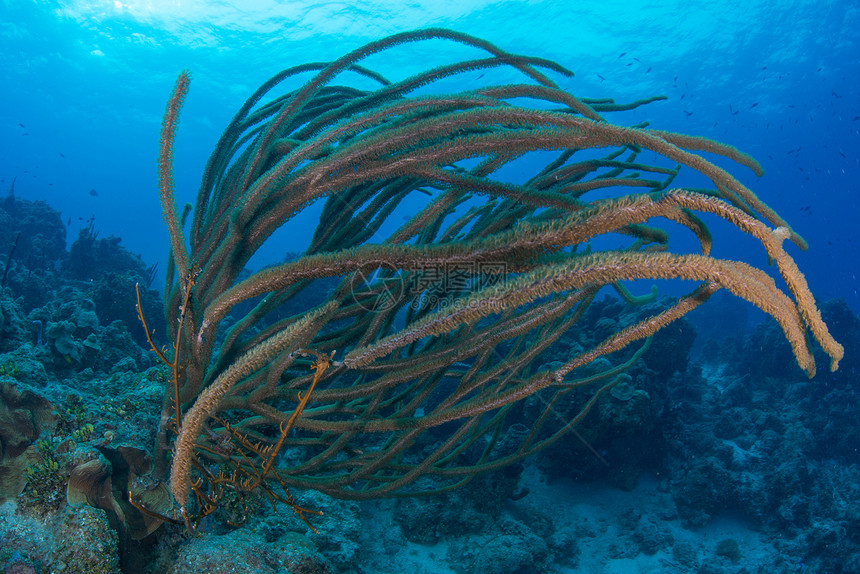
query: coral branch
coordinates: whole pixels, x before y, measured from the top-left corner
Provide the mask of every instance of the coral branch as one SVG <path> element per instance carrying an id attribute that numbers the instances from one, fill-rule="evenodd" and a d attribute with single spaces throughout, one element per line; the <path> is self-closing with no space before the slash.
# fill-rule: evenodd
<path id="1" fill-rule="evenodd" d="M 190 77 L 183 71 L 168 102 L 161 134 L 158 183 L 173 256 L 165 295 L 172 349 L 153 349 L 171 371 L 172 397 L 166 400 L 155 455 L 161 461 L 173 450 L 170 485 L 178 510 L 169 520 L 194 528 L 224 505 L 224 496 L 237 497 L 244 521 L 251 492 L 288 504 L 301 519 L 317 513 L 298 504 L 292 489 L 309 487 L 344 499 L 413 494 L 416 487 L 434 493 L 459 486 L 474 475 L 518 460 L 550 444 L 573 428 L 647 351 L 649 338 L 723 288 L 772 315 L 781 326 L 799 364 L 811 377 L 815 371 L 810 342 L 818 341 L 836 369 L 844 351 L 827 330 L 805 279 L 784 245 L 786 237 L 806 247 L 780 216 L 729 172 L 698 154 L 715 153 L 761 174 L 759 163 L 735 148 L 704 138 L 612 123 L 606 117 L 658 100 L 660 96 L 626 103 L 577 97 L 551 80 L 570 73 L 557 63 L 507 52 L 482 40 L 449 30 L 427 29 L 394 35 L 361 47 L 328 64 L 294 66 L 279 72 L 254 92 L 228 125 L 207 163 L 194 211 L 177 214 L 172 173 L 173 140 Z M 458 43 L 481 54 L 478 58 L 445 64 L 409 77 L 389 79 L 363 66 L 367 57 L 413 45 L 417 50 L 430 41 Z M 715 216 L 757 241 L 783 281 L 779 285 L 765 269 L 711 255 L 715 241 L 701 215 Z M 314 203 L 319 216 L 305 252 L 258 271 L 245 270 L 248 262 L 284 226 L 303 234 L 293 219 Z M 636 297 L 622 282 L 655 279 L 693 282 L 688 296 L 654 304 L 654 294 Z M 679 224 L 696 235 L 701 253 L 679 252 L 661 223 Z M 696 171 L 710 181 L 710 189 L 671 188 L 681 169 Z M 444 89 L 477 69 L 488 77 L 483 87 L 450 93 Z M 516 423 L 530 430 L 496 457 L 502 436 Z M 621 296 L 612 303 L 595 301 L 604 286 Z M 301 73 L 312 75 L 298 90 L 286 85 Z M 499 71 L 513 72 L 519 80 L 498 84 Z M 611 233 L 616 249 L 594 249 Z M 612 320 L 622 306 L 635 320 Z M 644 150 L 659 157 L 651 164 L 638 159 Z M 182 225 L 192 216 L 187 243 Z M 349 71 L 364 80 L 352 86 Z"/>

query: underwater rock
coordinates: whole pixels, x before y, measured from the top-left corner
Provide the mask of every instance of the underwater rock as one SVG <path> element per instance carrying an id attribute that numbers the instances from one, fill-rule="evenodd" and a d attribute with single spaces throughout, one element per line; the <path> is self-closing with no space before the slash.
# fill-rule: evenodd
<path id="1" fill-rule="evenodd" d="M 10 267 L 7 288 L 0 290 L 0 351 L 10 351 L 27 342 L 37 347 L 48 346 L 55 354 L 57 361 L 45 363 L 49 370 L 69 371 L 89 365 L 104 372 L 118 357 L 104 357 L 104 351 L 112 346 L 101 340 L 104 335 L 103 326 L 119 320 L 123 330 L 132 334 L 125 337 L 137 347 L 148 345 L 135 310 L 136 299 L 135 284 L 142 284 L 141 301 L 156 338 L 161 343 L 166 329 L 158 293 L 146 288 L 154 274 L 154 267 L 148 268 L 139 257 L 125 250 L 115 238 L 103 243 L 92 238 L 92 260 L 80 257 L 80 244 L 76 249 L 77 256 L 63 270 L 66 258 L 64 232 L 60 251 L 48 251 L 39 257 L 29 256 L 24 259 L 26 232 L 22 234 Z M 120 354 L 130 354 L 137 359 L 145 354 L 141 348 L 132 348 L 123 342 Z M 40 262 L 46 258 L 51 259 L 44 265 Z M 0 233 L 0 240 L 6 231 L 4 227 Z"/>
<path id="2" fill-rule="evenodd" d="M 43 432 L 49 431 L 55 425 L 54 407 L 48 400 L 32 391 L 22 389 L 16 384 L 0 380 L 0 502 L 17 496 L 23 489 L 26 483 L 26 475 L 24 471 L 36 458 L 31 446 Z"/>
<path id="3" fill-rule="evenodd" d="M 26 265 L 31 270 L 52 268 L 55 261 L 63 261 L 66 256 L 66 228 L 62 221 L 60 214 L 44 201 L 32 201 L 15 197 L 10 201 L 5 201 L 0 204 L 0 251 L 4 265 L 6 256 L 16 236 L 20 233 L 12 260 Z"/>
<path id="4" fill-rule="evenodd" d="M 674 538 L 667 527 L 657 522 L 653 517 L 649 520 L 644 517 L 639 520 L 637 525 L 631 536 L 632 540 L 638 545 L 640 552 L 648 556 L 652 556 L 662 549 L 670 548 L 674 543 Z"/>
<path id="5" fill-rule="evenodd" d="M 131 332 L 136 342 L 141 345 L 147 345 L 145 334 L 140 326 L 135 308 L 136 302 L 135 286 L 139 284 L 141 288 L 141 303 L 150 328 L 155 332 L 158 339 L 162 337 L 166 327 L 159 295 L 148 288 L 154 277 L 155 267 L 148 267 L 138 255 L 131 252 L 121 245 L 121 239 L 113 236 L 103 239 L 97 239 L 97 233 L 92 227 L 81 230 L 78 238 L 70 248 L 66 277 L 77 282 L 86 282 L 91 291 L 89 295 L 94 306 L 94 311 L 102 323 L 121 320 Z"/>
<path id="6" fill-rule="evenodd" d="M 577 432 L 564 436 L 538 455 L 538 463 L 549 478 L 571 478 L 581 481 L 597 480 L 606 481 L 620 489 L 630 491 L 635 488 L 641 473 L 652 464 L 658 464 L 663 440 L 659 432 L 659 413 L 667 409 L 668 397 L 664 392 L 651 393 L 661 385 L 655 383 L 656 375 L 641 363 L 630 370 L 627 376 L 598 399 L 597 405 L 577 428 Z M 572 416 L 577 404 L 572 396 L 568 405 L 562 400 L 555 405 L 558 416 L 564 420 Z"/>
<path id="7" fill-rule="evenodd" d="M 15 505 L 8 503 L 0 507 L 0 539 L 2 543 L 0 554 L 0 568 L 4 568 L 5 572 L 25 572 L 83 574 L 117 574 L 121 572 L 116 534 L 110 526 L 103 511 L 87 506 L 79 508 L 65 507 L 41 520 L 15 513 Z"/>
<path id="8" fill-rule="evenodd" d="M 87 338 L 82 341 L 82 346 L 95 352 L 100 352 L 102 349 L 97 337 L 96 337 L 95 333 L 90 333 Z"/>
<path id="9" fill-rule="evenodd" d="M 123 359 L 130 359 L 137 368 L 147 368 L 153 360 L 149 353 L 134 340 L 125 324 L 116 319 L 105 325 L 96 313 L 94 304 L 87 293 L 75 287 L 65 286 L 57 290 L 55 299 L 43 307 L 30 313 L 31 322 L 45 327 L 29 337 L 41 341 L 44 345 L 34 345 L 38 352 L 36 356 L 55 377 L 67 377 L 73 373 L 81 373 L 89 367 L 94 372 L 111 372 Z"/>
<path id="10" fill-rule="evenodd" d="M 34 387 L 44 387 L 48 381 L 49 377 L 42 361 L 45 354 L 44 349 L 38 348 L 27 343 L 7 353 L 0 355 L 0 376 L 5 376 Z"/>
<path id="11" fill-rule="evenodd" d="M 394 516 L 395 521 L 400 527 L 407 540 L 420 544 L 434 544 L 440 540 L 442 534 L 439 530 L 441 515 L 445 509 L 446 505 L 442 496 L 431 496 L 433 497 L 410 498 L 398 499 Z"/>
<path id="12" fill-rule="evenodd" d="M 570 528 L 564 527 L 556 530 L 545 539 L 555 562 L 561 565 L 573 568 L 577 567 L 577 560 L 581 550 L 576 532 Z"/>
<path id="13" fill-rule="evenodd" d="M 518 479 L 513 480 L 511 487 L 503 486 L 504 480 L 499 481 L 500 473 L 495 472 L 477 477 L 462 489 L 433 496 L 410 498 L 400 498 L 396 500 L 393 518 L 407 540 L 420 544 L 434 544 L 442 539 L 485 530 L 489 525 L 493 516 L 497 516 L 501 510 L 503 501 L 507 499 L 516 487 Z"/>
<path id="14" fill-rule="evenodd" d="M 345 572 L 354 571 L 356 567 L 356 557 L 362 530 L 360 505 L 354 501 L 336 499 L 320 492 L 311 490 L 296 491 L 293 494 L 301 506 L 321 512 L 320 516 L 309 515 L 308 519 L 318 533 L 311 532 L 305 523 L 299 519 L 289 506 L 279 502 L 277 513 L 264 517 L 263 522 L 272 532 L 283 532 L 271 538 L 277 541 L 276 545 L 282 553 L 286 545 L 304 544 L 308 549 L 321 554 L 325 559 L 325 564 L 337 572 Z M 308 572 L 326 572 L 316 568 L 323 567 L 312 560 L 313 568 Z"/>
<path id="15" fill-rule="evenodd" d="M 277 540 L 274 546 L 280 568 L 277 572 L 284 572 L 300 574 L 330 574 L 336 572 L 352 571 L 351 564 L 342 569 L 335 569 L 327 559 L 308 542 L 306 537 L 291 532 Z"/>
<path id="16" fill-rule="evenodd" d="M 676 373 L 685 373 L 690 363 L 690 353 L 696 338 L 696 329 L 688 318 L 683 317 L 662 329 L 654 335 L 651 345 L 643 357 L 643 361 L 647 364 L 648 368 L 656 372 L 655 380 L 665 380 L 670 378 Z"/>
<path id="17" fill-rule="evenodd" d="M 49 323 L 46 331 L 46 335 L 58 355 L 62 358 L 70 365 L 72 365 L 80 362 L 82 354 L 82 344 L 75 337 L 76 325 L 70 321 L 59 321 Z"/>
<path id="18" fill-rule="evenodd" d="M 498 530 L 484 534 L 461 537 L 449 545 L 448 562 L 453 570 L 459 574 L 540 574 L 552 571 L 551 556 L 547 543 L 522 523 L 511 520 L 505 520 L 497 525 Z"/>
<path id="19" fill-rule="evenodd" d="M 0 206 L 0 257 L 2 268 L 3 287 L 7 287 L 16 299 L 20 299 L 22 309 L 28 311 L 49 301 L 51 288 L 56 282 L 65 259 L 66 230 L 60 218 L 60 214 L 42 201 L 30 201 L 8 196 Z"/>
<path id="20" fill-rule="evenodd" d="M 146 288 L 150 276 L 141 276 L 138 270 L 131 269 L 126 271 L 116 270 L 106 273 L 103 278 L 95 282 L 92 298 L 95 305 L 95 311 L 103 325 L 115 321 L 121 321 L 137 344 L 148 349 L 148 343 L 137 315 L 135 285 L 140 283 L 141 304 L 147 321 L 156 341 L 163 345 L 166 326 L 160 295 L 154 290 Z"/>
<path id="21" fill-rule="evenodd" d="M 89 506 L 78 508 L 67 507 L 63 513 L 62 527 L 57 534 L 57 547 L 53 554 L 54 558 L 51 571 L 75 574 L 104 574 L 121 573 L 117 532 L 109 524 L 107 515 L 104 511 Z"/>
<path id="22" fill-rule="evenodd" d="M 716 555 L 729 559 L 732 563 L 736 563 L 741 560 L 742 554 L 738 542 L 732 538 L 727 538 L 719 541 L 715 549 Z"/>
<path id="23" fill-rule="evenodd" d="M 26 319 L 20 307 L 10 296 L 10 290 L 0 289 L 0 351 L 11 351 L 18 347 L 21 343 L 27 340 L 27 336 Z"/>
<path id="24" fill-rule="evenodd" d="M 695 571 L 694 566 L 697 561 L 697 550 L 695 546 L 689 542 L 684 540 L 677 540 L 672 547 L 672 557 L 676 562 L 690 571 Z"/>
<path id="25" fill-rule="evenodd" d="M 78 238 L 71 244 L 66 270 L 67 277 L 82 281 L 92 281 L 101 279 L 107 273 L 125 269 L 137 266 L 141 276 L 145 275 L 145 264 L 120 245 L 121 238 L 114 236 L 98 239 L 98 233 L 93 224 L 79 230 Z"/>
<path id="26" fill-rule="evenodd" d="M 274 543 L 268 544 L 260 534 L 241 529 L 221 535 L 206 534 L 192 539 L 179 548 L 175 562 L 169 570 L 167 574 L 185 574 L 189 572 L 206 572 L 212 574 L 224 574 L 237 572 L 236 566 L 241 564 L 241 572 L 249 574 L 272 574 L 283 572 L 310 574 L 332 574 L 333 570 L 331 566 L 303 536 L 286 535 Z"/>
<path id="27" fill-rule="evenodd" d="M 518 573 L 527 574 L 543 572 L 541 565 L 548 553 L 545 546 L 537 539 L 524 539 L 518 536 L 508 535 L 503 535 L 488 542 L 480 548 L 473 562 L 473 567 L 470 571 L 479 574 L 505 574 Z"/>

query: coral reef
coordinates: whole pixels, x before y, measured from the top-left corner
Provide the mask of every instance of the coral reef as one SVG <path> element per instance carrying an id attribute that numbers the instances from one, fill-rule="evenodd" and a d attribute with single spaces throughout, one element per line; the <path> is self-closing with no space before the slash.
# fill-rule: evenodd
<path id="1" fill-rule="evenodd" d="M 42 521 L 25 515 L 13 514 L 13 507 L 9 502 L 0 506 L 0 536 L 4 542 L 0 554 L 0 567 L 4 567 L 6 572 L 66 572 L 72 574 L 118 574 L 124 571 L 120 568 L 117 532 L 109 525 L 105 512 L 88 506 L 79 508 L 66 507 L 52 514 Z"/>
<path id="2" fill-rule="evenodd" d="M 293 153 L 306 154 L 308 187 L 332 185 L 312 250 L 254 274 L 242 269 L 247 245 L 236 241 L 231 225 L 266 233 L 265 211 L 275 207 L 252 186 L 243 190 L 262 212 L 253 217 L 202 201 L 193 244 L 216 263 L 194 269 L 176 248 L 167 295 L 167 327 L 158 293 L 147 289 L 154 271 L 112 237 L 100 239 L 91 220 L 66 254 L 63 220 L 48 205 L 8 196 L 0 205 L 0 238 L 9 253 L 0 300 L 0 566 L 5 572 L 244 572 L 341 573 L 453 572 L 540 574 L 568 568 L 621 571 L 637 562 L 668 573 L 860 571 L 860 477 L 855 448 L 860 438 L 855 412 L 860 319 L 840 300 L 820 303 L 823 319 L 847 351 L 839 371 L 820 370 L 810 383 L 807 349 L 820 366 L 839 355 L 814 316 L 802 315 L 787 329 L 783 311 L 739 337 L 728 325 L 696 350 L 697 325 L 681 314 L 709 297 L 713 282 L 683 298 L 634 297 L 617 283 L 644 264 L 667 265 L 670 258 L 642 248 L 646 242 L 665 244 L 665 236 L 640 224 L 650 217 L 676 218 L 701 233 L 689 209 L 714 209 L 759 238 L 784 269 L 786 227 L 772 233 L 716 195 L 667 191 L 676 170 L 638 164 L 639 143 L 676 154 L 680 145 L 719 145 L 640 128 L 592 125 L 582 116 L 617 111 L 614 102 L 579 102 L 545 82 L 540 67 L 564 73 L 557 65 L 493 49 L 480 67 L 512 66 L 536 82 L 511 94 L 494 85 L 451 102 L 411 99 L 409 80 L 365 93 L 330 84 L 314 93 L 289 92 L 278 104 L 304 99 L 310 110 L 271 142 L 253 140 L 275 124 L 273 107 L 242 111 L 206 172 L 227 187 L 247 185 L 225 162 L 246 143 L 250 172 L 268 173 Z M 526 186 L 502 186 L 483 176 L 512 159 L 499 148 L 513 132 L 554 141 L 542 126 L 549 120 L 566 129 L 575 125 L 619 138 L 617 154 L 568 164 L 572 154 L 550 164 Z M 477 275 L 447 293 L 452 278 L 415 265 L 474 255 L 473 249 L 500 257 L 519 278 L 511 285 L 485 285 Z M 176 513 L 166 479 L 178 424 L 186 422 L 204 387 L 224 392 L 202 405 L 186 438 L 186 518 Z M 440 131 L 406 150 L 423 153 L 423 171 L 392 172 L 377 186 L 370 175 L 406 154 L 375 135 L 366 147 L 352 140 L 397 126 L 405 142 L 441 118 Z M 431 199 L 417 216 L 408 216 L 381 264 L 364 242 L 411 192 Z M 632 171 L 656 174 L 630 202 L 587 202 L 583 194 L 599 183 L 641 187 Z M 564 111 L 511 117 L 507 100 L 525 94 L 566 101 Z M 173 346 L 165 365 L 155 365 L 135 313 L 136 302 L 157 336 L 168 330 Z M 628 253 L 590 254 L 583 239 L 610 230 L 633 236 Z M 589 283 L 545 284 L 537 269 L 562 282 L 601 265 L 617 265 L 612 277 L 588 276 L 619 294 L 599 299 Z M 452 148 L 466 155 L 477 144 L 500 155 L 473 169 L 447 165 Z M 716 298 L 714 316 L 746 319 L 741 310 Z M 493 311 L 468 315 L 466 301 L 494 303 Z M 379 308 L 393 292 L 417 306 Z M 713 264 L 704 257 L 673 261 L 697 270 Z M 396 493 L 396 500 L 338 500 L 324 492 L 361 499 Z M 427 33 L 480 46 L 476 40 L 434 30 Z M 210 242 L 202 231 L 209 223 L 224 233 Z M 749 166 L 755 163 L 731 149 L 716 149 Z M 806 327 L 825 345 L 806 347 Z M 373 117 L 380 101 L 394 114 Z M 333 138 L 325 147 L 313 139 L 322 132 Z M 229 281 L 218 274 L 222 262 L 229 261 Z M 805 298 L 798 306 L 811 315 L 816 307 Z M 740 267 L 713 262 L 731 276 Z M 774 226 L 779 217 L 755 203 Z M 561 236 L 563 228 L 580 230 L 584 236 Z M 355 187 L 345 181 L 360 175 L 368 180 Z M 722 184 L 734 180 L 703 168 Z M 635 222 L 619 216 L 642 210 Z M 487 120 L 476 128 L 462 118 Z M 534 298 L 516 299 L 534 286 Z M 627 347 L 641 335 L 645 346 Z M 279 182 L 289 189 L 293 172 Z"/>
<path id="3" fill-rule="evenodd" d="M 2 356 L 0 435 L 4 449 L 5 474 L 18 480 L 0 514 L 0 567 L 8 571 L 181 572 L 195 566 L 224 572 L 241 564 L 244 571 L 345 573 L 448 572 L 550 572 L 557 569 L 664 559 L 666 572 L 800 571 L 852 572 L 857 567 L 860 496 L 860 472 L 851 457 L 857 426 L 849 410 L 856 384 L 851 372 L 823 373 L 821 381 L 809 382 L 800 370 L 749 371 L 752 351 L 730 364 L 719 358 L 735 344 L 711 344 L 707 353 L 690 352 L 691 334 L 703 331 L 683 321 L 655 335 L 650 349 L 680 348 L 673 361 L 644 354 L 626 372 L 626 376 L 600 398 L 574 434 L 567 434 L 537 457 L 477 476 L 460 489 L 433 496 L 364 503 L 335 500 L 319 493 L 297 490 L 297 503 L 324 512 L 314 520 L 316 535 L 283 503 L 274 509 L 264 496 L 241 506 L 224 505 L 199 537 L 188 537 L 179 526 L 162 527 L 134 541 L 134 511 L 120 505 L 120 493 L 136 487 L 139 496 L 158 485 L 146 482 L 145 446 L 152 444 L 169 372 L 158 366 L 143 371 L 132 356 L 100 370 L 97 362 L 70 365 L 35 345 L 23 329 L 16 347 Z M 591 313 L 544 355 L 545 360 L 562 362 L 610 326 L 603 317 L 620 303 L 610 298 L 592 303 Z M 849 350 L 844 366 L 852 366 L 858 318 L 839 301 L 822 303 L 823 315 Z M 500 437 L 489 459 L 505 456 L 539 406 L 525 400 L 510 412 L 510 437 Z M 720 531 L 710 539 L 698 535 L 728 517 L 739 516 L 758 532 Z M 671 303 L 667 300 L 625 309 L 615 320 L 626 325 Z M 771 324 L 753 327 L 742 347 L 757 350 Z M 277 458 L 280 465 L 301 464 L 301 449 L 287 448 Z M 621 493 L 632 497 L 611 512 L 580 504 L 604 504 Z M 445 436 L 443 427 L 426 433 L 419 444 L 426 449 Z M 243 528 L 228 525 L 247 511 L 253 515 Z M 559 412 L 579 410 L 574 397 L 568 407 L 559 402 Z M 83 303 L 76 316 L 86 317 L 92 308 Z M 11 309 L 20 309 L 21 300 L 6 297 Z M 570 500 L 558 498 L 574 484 Z M 89 499 L 107 495 L 109 505 Z"/>

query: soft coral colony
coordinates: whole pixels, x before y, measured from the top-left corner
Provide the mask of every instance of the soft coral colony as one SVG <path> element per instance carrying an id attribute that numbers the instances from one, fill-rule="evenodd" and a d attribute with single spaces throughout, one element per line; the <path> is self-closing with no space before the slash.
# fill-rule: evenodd
<path id="1" fill-rule="evenodd" d="M 168 104 L 162 128 L 159 166 L 161 199 L 172 250 L 165 305 L 172 347 L 158 352 L 172 372 L 154 453 L 153 484 L 169 484 L 175 510 L 158 513 L 131 497 L 141 511 L 194 528 L 229 497 L 242 502 L 251 491 L 288 503 L 305 519 L 313 512 L 298 505 L 289 489 L 308 488 L 351 500 L 444 491 L 532 454 L 569 432 L 644 351 L 651 335 L 699 305 L 721 287 L 754 304 L 778 320 L 800 366 L 811 376 L 815 371 L 810 339 L 821 345 L 835 370 L 844 350 L 829 334 L 804 278 L 782 244 L 787 240 L 806 247 L 784 220 L 728 172 L 702 157 L 701 152 L 717 154 L 761 174 L 757 161 L 729 146 L 703 138 L 610 123 L 604 116 L 646 104 L 660 97 L 625 104 L 575 97 L 552 80 L 572 73 L 547 59 L 508 53 L 485 41 L 451 30 L 425 29 L 391 36 L 364 46 L 331 63 L 311 63 L 282 70 L 254 92 L 228 125 L 207 163 L 195 205 L 179 213 L 175 204 L 172 173 L 173 141 L 190 76 L 181 73 Z M 687 295 L 584 348 L 567 351 L 564 362 L 545 362 L 549 351 L 578 327 L 601 288 L 612 286 L 630 306 L 650 298 L 632 296 L 621 281 L 658 278 L 691 280 L 697 284 Z M 466 45 L 476 55 L 393 82 L 365 65 L 367 58 L 412 44 L 431 50 L 439 41 Z M 319 216 L 307 249 L 299 258 L 247 275 L 242 270 L 272 234 L 318 202 Z M 712 257 L 710 232 L 697 214 L 721 218 L 757 240 L 786 283 L 782 290 L 766 272 L 747 263 Z M 673 253 L 667 233 L 649 222 L 663 220 L 686 226 L 699 240 L 699 254 Z M 501 70 L 514 81 L 443 93 L 442 86 Z M 681 168 L 696 170 L 711 182 L 709 190 L 671 187 Z M 590 242 L 612 232 L 628 239 L 621 249 L 596 250 Z M 671 168 L 640 162 L 643 150 L 663 156 Z M 527 432 L 508 432 L 528 411 Z M 513 182 L 505 174 L 512 168 L 530 171 Z M 526 397 L 538 397 L 527 411 L 521 408 Z M 286 451 L 295 465 L 279 463 Z"/>

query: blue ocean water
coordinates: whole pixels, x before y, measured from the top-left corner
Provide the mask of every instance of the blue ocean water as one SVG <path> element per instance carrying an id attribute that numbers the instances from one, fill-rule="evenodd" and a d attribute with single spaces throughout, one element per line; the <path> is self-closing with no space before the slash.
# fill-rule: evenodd
<path id="1" fill-rule="evenodd" d="M 632 112 L 620 120 L 632 123 L 647 119 L 653 127 L 719 139 L 755 156 L 765 168 L 764 178 L 734 166 L 731 171 L 788 220 L 812 245 L 806 254 L 792 250 L 818 298 L 843 297 L 857 311 L 858 244 L 856 234 L 860 172 L 860 6 L 849 0 L 822 2 L 817 0 L 692 2 L 682 0 L 573 2 L 547 1 L 420 0 L 406 3 L 395 0 L 369 2 L 120 0 L 6 1 L 0 7 L 0 140 L 0 190 L 6 192 L 14 177 L 17 197 L 46 200 L 64 214 L 70 243 L 92 217 L 100 236 L 115 235 L 148 263 L 166 260 L 167 243 L 156 193 L 156 157 L 160 119 L 171 86 L 180 70 L 189 69 L 194 77 L 177 138 L 176 175 L 180 201 L 194 198 L 204 162 L 226 123 L 255 87 L 284 67 L 309 61 L 331 60 L 371 40 L 400 31 L 427 26 L 446 26 L 484 38 L 507 50 L 554 59 L 577 74 L 561 84 L 581 97 L 612 97 L 621 102 L 662 93 L 669 98 Z M 405 48 L 372 62 L 381 72 L 397 77 L 426 66 L 426 56 Z M 282 250 L 300 250 L 305 233 L 293 227 L 267 256 L 279 260 Z M 717 243 L 718 255 L 730 255 L 750 247 L 743 239 L 730 236 Z M 439 42 L 438 50 L 454 49 Z"/>

